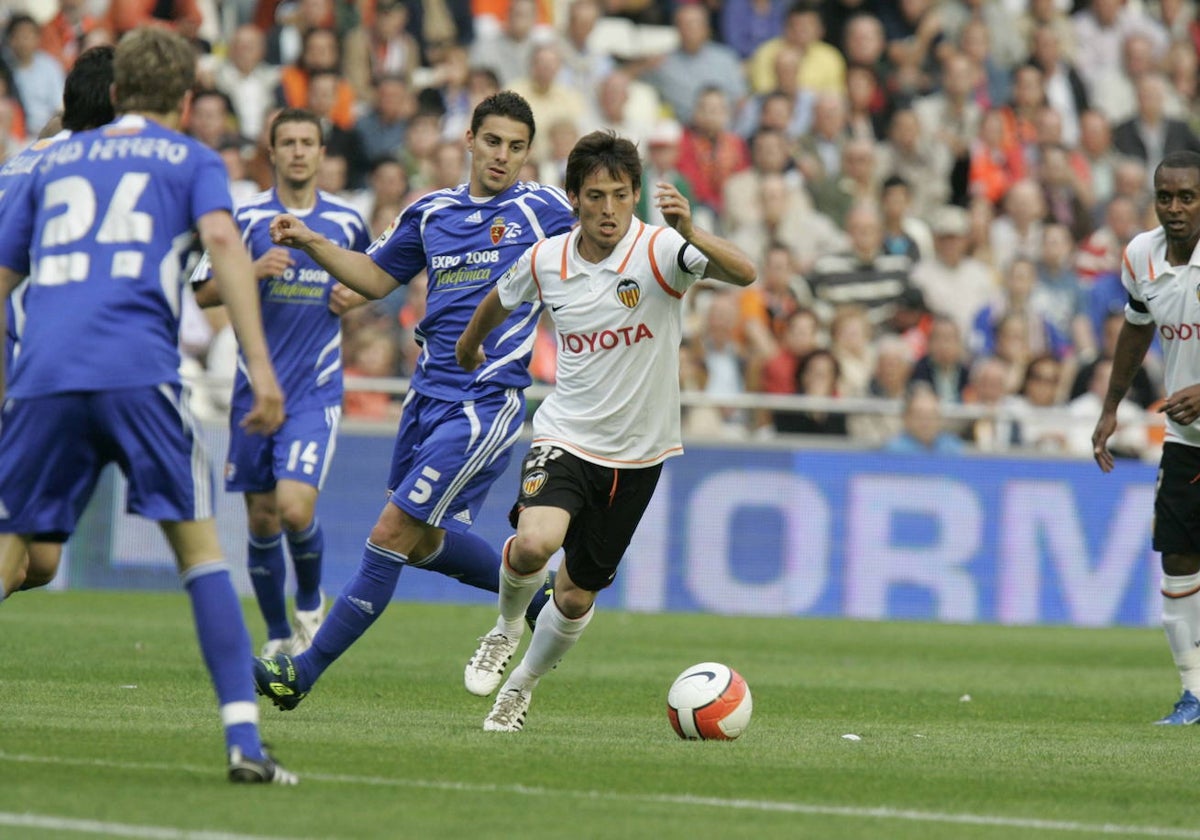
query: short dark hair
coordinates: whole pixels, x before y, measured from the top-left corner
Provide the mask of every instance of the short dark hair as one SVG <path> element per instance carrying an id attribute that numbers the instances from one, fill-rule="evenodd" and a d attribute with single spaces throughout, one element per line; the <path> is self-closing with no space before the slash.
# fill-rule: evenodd
<path id="1" fill-rule="evenodd" d="M 70 131 L 80 131 L 105 125 L 115 119 L 115 112 L 111 97 L 111 88 L 114 76 L 113 67 L 115 48 L 107 45 L 92 47 L 79 55 L 64 82 L 62 126 Z"/>
<path id="2" fill-rule="evenodd" d="M 1200 171 L 1200 153 L 1190 150 L 1176 150 L 1165 155 L 1154 171 L 1155 178 L 1161 169 L 1188 169 Z"/>
<path id="3" fill-rule="evenodd" d="M 569 154 L 564 177 L 564 189 L 569 194 L 579 195 L 584 180 L 592 173 L 603 170 L 615 177 L 627 175 L 634 189 L 641 189 L 642 167 L 640 156 L 635 145 L 627 139 L 620 137 L 611 131 L 598 130 L 587 134 L 579 140 Z"/>
<path id="4" fill-rule="evenodd" d="M 529 128 L 529 143 L 533 141 L 536 129 L 533 112 L 528 102 L 520 95 L 512 91 L 503 90 L 486 98 L 477 105 L 473 112 L 470 127 L 472 134 L 477 133 L 485 119 L 490 116 L 505 117 L 524 124 Z"/>
<path id="5" fill-rule="evenodd" d="M 901 187 L 907 192 L 911 194 L 911 186 L 908 181 L 898 174 L 893 173 L 886 178 L 882 183 L 880 189 L 881 194 L 894 187 Z"/>
<path id="6" fill-rule="evenodd" d="M 275 144 L 277 131 L 280 126 L 287 123 L 309 123 L 316 127 L 319 140 L 323 146 L 325 142 L 324 134 L 320 120 L 315 113 L 305 109 L 297 108 L 284 108 L 271 121 L 269 132 L 269 144 L 273 148 Z"/>

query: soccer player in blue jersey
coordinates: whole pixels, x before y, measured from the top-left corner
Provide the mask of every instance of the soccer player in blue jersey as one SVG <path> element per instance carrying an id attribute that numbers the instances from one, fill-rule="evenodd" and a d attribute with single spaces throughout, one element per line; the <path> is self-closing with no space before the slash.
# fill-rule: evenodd
<path id="1" fill-rule="evenodd" d="M 269 232 L 270 220 L 284 212 L 304 218 L 310 228 L 340 247 L 364 252 L 370 241 L 366 223 L 351 205 L 316 188 L 317 170 L 325 154 L 319 117 L 306 110 L 286 109 L 273 118 L 269 131 L 269 151 L 277 186 L 254 197 L 236 210 L 235 218 L 254 263 L 267 342 L 286 397 L 287 421 L 273 436 L 251 435 L 240 426 L 254 400 L 243 363 L 238 365 L 231 402 L 230 444 L 225 471 L 226 491 L 244 493 L 249 527 L 248 571 L 269 636 L 261 655 L 300 654 L 310 646 L 323 617 L 324 598 L 320 589 L 324 536 L 315 514 L 316 501 L 333 456 L 343 394 L 339 305 L 330 301 L 338 282 L 302 251 L 273 245 Z M 285 587 L 284 531 L 296 578 L 294 631 L 288 622 Z M 213 284 L 204 282 L 195 295 L 202 307 L 221 303 Z M 207 259 L 196 268 L 192 282 L 204 281 L 212 274 Z"/>
<path id="2" fill-rule="evenodd" d="M 72 531 L 104 465 L 115 460 L 128 480 L 128 510 L 158 520 L 173 550 L 192 608 L 199 644 L 217 695 L 225 736 L 229 778 L 232 782 L 294 784 L 297 778 L 274 762 L 261 745 L 250 660 L 250 641 L 212 518 L 213 495 L 207 458 L 195 434 L 179 375 L 178 335 L 182 253 L 197 230 L 210 257 L 253 383 L 256 404 L 243 420 L 249 432 L 272 433 L 283 421 L 283 399 L 267 352 L 249 260 L 234 223 L 226 173 L 218 155 L 176 131 L 195 77 L 195 54 L 186 40 L 164 30 L 146 28 L 125 35 L 115 51 L 112 96 L 119 119 L 105 127 L 75 134 L 47 149 L 0 226 L 0 293 L 7 297 L 19 279 L 29 274 L 25 322 L 3 409 L 4 441 L 0 456 L 0 597 L 12 591 L 32 534 Z"/>
<path id="3" fill-rule="evenodd" d="M 431 193 L 409 206 L 363 255 L 336 246 L 289 213 L 277 217 L 270 226 L 274 242 L 302 250 L 347 286 L 373 300 L 383 297 L 424 270 L 428 273 L 427 311 L 417 330 L 422 351 L 404 406 L 388 484 L 389 498 L 367 540 L 359 569 L 336 600 L 309 650 L 296 658 L 284 654 L 256 660 L 257 689 L 282 709 L 295 708 L 327 667 L 363 634 L 389 604 L 405 564 L 434 570 L 491 591 L 498 591 L 500 557 L 495 548 L 469 530 L 493 481 L 504 471 L 525 416 L 523 391 L 531 381 L 527 368 L 540 307 L 520 306 L 486 344 L 489 365 L 467 375 L 455 362 L 455 343 L 477 305 L 505 271 L 534 242 L 570 229 L 575 219 L 562 190 L 516 180 L 528 155 L 536 126 L 528 102 L 512 92 L 502 92 L 483 100 L 473 113 L 466 141 L 472 156 L 469 183 Z M 535 615 L 547 598 L 545 586 L 527 615 Z"/>
<path id="4" fill-rule="evenodd" d="M 112 121 L 115 115 L 109 92 L 113 78 L 113 47 L 99 46 L 87 50 L 79 56 L 65 81 L 63 95 L 64 108 L 61 119 L 61 130 L 56 133 L 43 128 L 43 136 L 28 149 L 9 160 L 0 170 L 0 220 L 7 208 L 13 206 L 22 181 L 28 177 L 45 150 L 71 133 L 101 126 Z M 44 586 L 52 581 L 58 571 L 65 533 L 34 533 L 28 546 L 27 563 L 23 569 L 23 578 L 16 586 L 22 590 Z M 5 365 L 0 371 L 0 392 L 4 380 L 10 372 L 16 351 L 20 327 L 24 322 L 23 295 L 29 284 L 22 282 L 6 301 L 7 319 Z"/>

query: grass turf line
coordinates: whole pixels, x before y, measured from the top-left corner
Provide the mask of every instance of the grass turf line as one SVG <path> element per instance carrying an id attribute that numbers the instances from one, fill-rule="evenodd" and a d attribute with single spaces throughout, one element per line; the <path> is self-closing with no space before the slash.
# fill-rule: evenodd
<path id="1" fill-rule="evenodd" d="M 396 603 L 295 712 L 284 714 L 261 702 L 264 732 L 287 766 L 303 775 L 300 789 L 247 790 L 226 784 L 214 700 L 193 638 L 187 602 L 181 594 L 83 593 L 21 593 L 0 607 L 0 690 L 5 710 L 0 760 L 6 812 L 200 830 L 319 837 L 694 837 L 697 831 L 759 837 L 984 838 L 1099 834 L 1105 825 L 1141 829 L 1130 836 L 1197 836 L 1190 799 L 1196 731 L 1151 727 L 1179 692 L 1160 630 L 973 627 L 599 612 L 585 639 L 536 692 L 526 731 L 513 737 L 480 731 L 490 700 L 469 696 L 461 686 L 461 667 L 492 618 L 490 609 Z M 675 738 L 664 716 L 665 689 L 683 667 L 711 658 L 741 670 L 755 696 L 755 718 L 746 736 L 734 743 L 684 743 Z M 1002 820 L 1001 824 L 939 822 L 929 815 Z M 252 630 L 260 638 L 260 621 L 247 604 Z"/>

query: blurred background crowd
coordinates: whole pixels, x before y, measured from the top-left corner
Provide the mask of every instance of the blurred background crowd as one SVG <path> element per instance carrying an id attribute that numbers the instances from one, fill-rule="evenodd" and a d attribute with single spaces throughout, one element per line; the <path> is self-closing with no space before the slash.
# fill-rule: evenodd
<path id="1" fill-rule="evenodd" d="M 519 91 L 532 104 L 538 130 L 525 179 L 560 185 L 567 155 L 578 136 L 609 128 L 639 143 L 646 163 L 641 218 L 661 223 L 648 199 L 655 181 L 672 181 L 692 200 L 699 223 L 732 239 L 759 263 L 759 281 L 743 291 L 702 286 L 690 296 L 681 368 L 683 386 L 733 405 L 692 405 L 684 416 L 689 433 L 735 439 L 803 433 L 902 450 L 1025 449 L 1088 455 L 1126 297 L 1118 278 L 1124 245 L 1139 231 L 1155 227 L 1151 172 L 1163 153 L 1200 148 L 1199 23 L 1192 0 L 361 0 L 9 0 L 0 6 L 0 160 L 29 144 L 59 107 L 63 76 L 80 51 L 142 25 L 171 26 L 196 44 L 202 73 L 186 130 L 224 156 L 236 201 L 271 185 L 263 128 L 280 106 L 308 107 L 325 121 L 327 154 L 318 185 L 353 201 L 378 235 L 413 198 L 466 180 L 464 135 L 474 104 L 502 87 Z M 348 374 L 406 377 L 417 359 L 413 331 L 424 310 L 420 280 L 384 300 L 346 315 L 344 354 Z M 1113 449 L 1133 457 L 1150 457 L 1161 440 L 1159 376 L 1143 371 L 1133 385 Z M 234 349 L 220 314 L 193 310 L 186 323 L 183 346 L 195 370 L 228 371 Z M 392 394 L 357 391 L 347 394 L 346 416 L 390 420 L 400 411 Z M 549 330 L 540 335 L 532 365 L 537 382 L 553 382 L 555 341 Z M 733 398 L 752 393 L 812 396 L 787 410 L 765 409 Z"/>

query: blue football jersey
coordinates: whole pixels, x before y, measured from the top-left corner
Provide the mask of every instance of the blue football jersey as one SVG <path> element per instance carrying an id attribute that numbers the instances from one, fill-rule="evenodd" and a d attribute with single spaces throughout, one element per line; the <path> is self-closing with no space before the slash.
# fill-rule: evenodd
<path id="1" fill-rule="evenodd" d="M 286 410 L 290 415 L 305 409 L 341 405 L 343 393 L 340 318 L 329 310 L 330 291 L 337 281 L 301 250 L 288 249 L 294 263 L 280 276 L 259 280 L 263 326 L 274 367 L 286 400 Z M 300 211 L 283 206 L 274 188 L 254 196 L 234 212 L 250 255 L 256 260 L 275 246 L 268 233 L 271 220 L 281 213 L 290 213 L 303 220 L 308 227 L 342 248 L 363 252 L 370 243 L 367 225 L 355 208 L 334 196 L 319 190 L 314 208 Z M 231 405 L 248 410 L 254 403 L 244 361 L 240 356 Z M 211 267 L 205 258 L 193 273 L 193 282 L 211 276 Z"/>
<path id="2" fill-rule="evenodd" d="M 425 268 L 428 276 L 426 312 L 417 328 L 417 342 L 423 347 L 411 385 L 417 392 L 443 400 L 461 401 L 501 388 L 529 386 L 528 366 L 540 307 L 524 304 L 485 340 L 483 347 L 488 362 L 472 373 L 464 372 L 456 362 L 455 345 L 478 305 L 513 262 L 538 240 L 568 231 L 576 222 L 568 200 L 561 189 L 520 181 L 498 195 L 485 200 L 470 197 L 467 185 L 431 193 L 412 203 L 368 249 L 375 263 L 400 283 L 406 283 Z"/>
<path id="3" fill-rule="evenodd" d="M 16 398 L 139 387 L 179 381 L 178 335 L 183 254 L 193 238 L 195 222 L 210 211 L 233 212 L 226 171 L 218 154 L 190 138 L 138 116 L 126 115 L 108 126 L 74 135 L 45 149 L 30 176 L 28 190 L 0 221 L 0 265 L 30 277 L 24 303 L 26 316 L 8 395 Z"/>
<path id="4" fill-rule="evenodd" d="M 28 188 L 31 174 L 42 154 L 51 144 L 70 136 L 70 132 L 64 130 L 53 137 L 40 140 L 7 161 L 0 168 L 0 226 L 7 210 L 22 201 L 21 193 Z M 13 361 L 18 349 L 19 336 L 25 319 L 23 299 L 29 284 L 23 281 L 6 301 L 5 370 L 6 380 L 10 379 Z"/>

